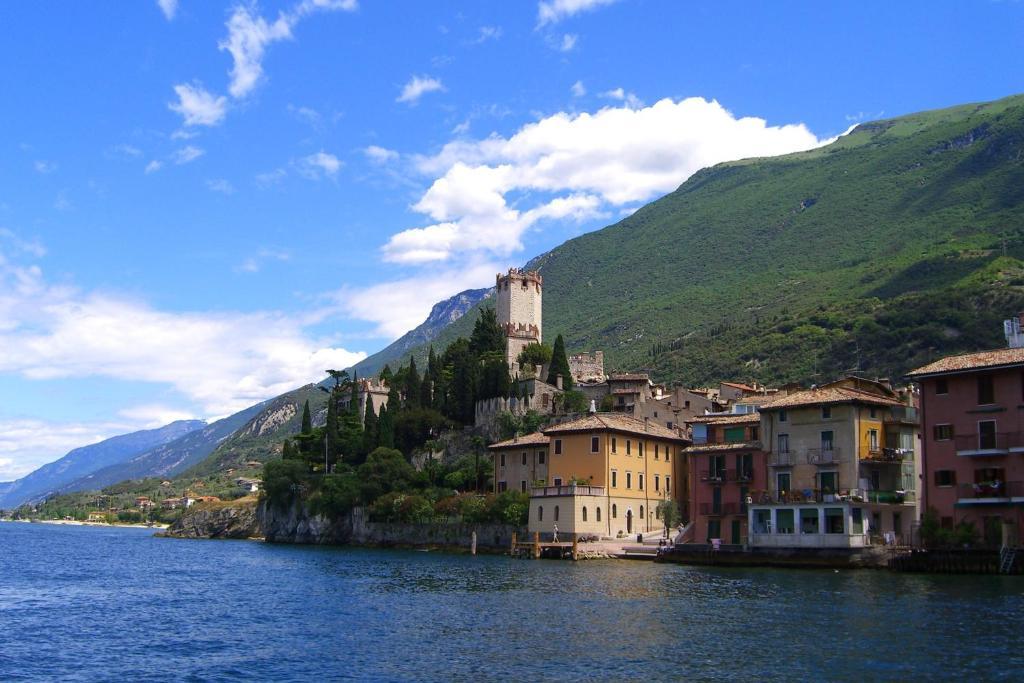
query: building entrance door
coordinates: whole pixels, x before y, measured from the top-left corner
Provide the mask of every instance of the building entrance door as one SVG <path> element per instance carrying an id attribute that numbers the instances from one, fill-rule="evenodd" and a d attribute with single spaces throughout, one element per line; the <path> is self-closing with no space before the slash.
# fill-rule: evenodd
<path id="1" fill-rule="evenodd" d="M 740 520 L 733 520 L 731 524 L 731 543 L 737 545 L 741 544 L 741 524 Z"/>
<path id="2" fill-rule="evenodd" d="M 631 509 L 627 510 L 626 519 L 627 529 L 627 533 L 631 534 L 633 530 L 633 514 Z"/>

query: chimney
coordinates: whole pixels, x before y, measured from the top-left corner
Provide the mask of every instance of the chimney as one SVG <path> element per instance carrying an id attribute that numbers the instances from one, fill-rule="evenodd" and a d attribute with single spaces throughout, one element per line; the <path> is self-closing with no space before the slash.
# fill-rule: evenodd
<path id="1" fill-rule="evenodd" d="M 644 418 L 644 430 L 646 433 L 649 429 L 649 419 L 646 415 Z"/>
<path id="2" fill-rule="evenodd" d="M 556 388 L 561 391 L 563 388 L 563 380 L 561 374 L 557 374 L 559 375 L 556 375 Z"/>

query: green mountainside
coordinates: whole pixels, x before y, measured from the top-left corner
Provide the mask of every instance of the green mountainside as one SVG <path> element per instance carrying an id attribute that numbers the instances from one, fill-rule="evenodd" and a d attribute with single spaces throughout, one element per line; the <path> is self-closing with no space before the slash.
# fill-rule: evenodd
<path id="1" fill-rule="evenodd" d="M 607 369 L 649 369 L 657 379 L 697 384 L 731 378 L 766 382 L 821 381 L 848 371 L 893 377 L 943 354 L 1003 345 L 1000 320 L 1024 308 L 1024 95 L 989 103 L 961 106 L 864 124 L 831 144 L 809 152 L 728 163 L 699 171 L 674 192 L 647 205 L 619 223 L 572 240 L 530 261 L 544 276 L 544 328 L 547 341 L 562 332 L 570 352 L 604 348 Z M 472 311 L 440 333 L 433 343 L 439 348 L 468 331 L 477 315 Z M 419 360 L 427 351 L 422 347 L 413 352 Z"/>

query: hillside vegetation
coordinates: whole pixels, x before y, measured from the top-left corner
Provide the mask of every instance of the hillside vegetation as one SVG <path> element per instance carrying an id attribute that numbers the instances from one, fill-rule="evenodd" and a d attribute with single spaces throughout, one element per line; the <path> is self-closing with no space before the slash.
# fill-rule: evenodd
<path id="1" fill-rule="evenodd" d="M 863 124 L 830 145 L 809 152 L 722 164 L 696 173 L 676 191 L 644 207 L 617 224 L 569 241 L 529 263 L 544 275 L 544 329 L 548 340 L 562 332 L 570 352 L 604 348 L 607 369 L 650 369 L 656 378 L 696 384 L 731 378 L 776 383 L 830 378 L 847 371 L 892 377 L 941 355 L 1002 345 L 1000 320 L 1024 307 L 1024 95 L 985 104 L 967 105 Z M 476 315 L 469 314 L 439 334 L 434 346 L 464 334 Z"/>

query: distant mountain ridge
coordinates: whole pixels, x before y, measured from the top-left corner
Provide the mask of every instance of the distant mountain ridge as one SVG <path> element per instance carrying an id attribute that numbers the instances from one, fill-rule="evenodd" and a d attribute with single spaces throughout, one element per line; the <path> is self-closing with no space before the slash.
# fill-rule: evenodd
<path id="1" fill-rule="evenodd" d="M 394 363 L 404 357 L 413 349 L 427 345 L 437 337 L 440 332 L 462 317 L 481 302 L 491 297 L 494 291 L 494 287 L 466 290 L 434 305 L 425 321 L 380 351 L 359 362 L 348 371 L 354 371 L 361 376 L 376 374 L 388 363 Z"/>
<path id="2" fill-rule="evenodd" d="M 74 449 L 58 460 L 41 467 L 17 481 L 3 485 L 6 489 L 0 497 L 0 508 L 9 509 L 26 503 L 43 499 L 71 482 L 105 468 L 119 464 L 139 453 L 174 440 L 204 427 L 206 423 L 200 420 L 175 421 L 158 429 L 144 430 L 113 437 L 95 444 Z"/>
<path id="3" fill-rule="evenodd" d="M 56 492 L 65 493 L 88 490 L 97 490 L 125 480 L 152 477 L 172 477 L 204 460 L 224 441 L 262 411 L 267 402 L 262 402 L 229 416 L 186 434 L 177 439 L 157 446 L 124 461 L 85 475 L 59 488 Z"/>

